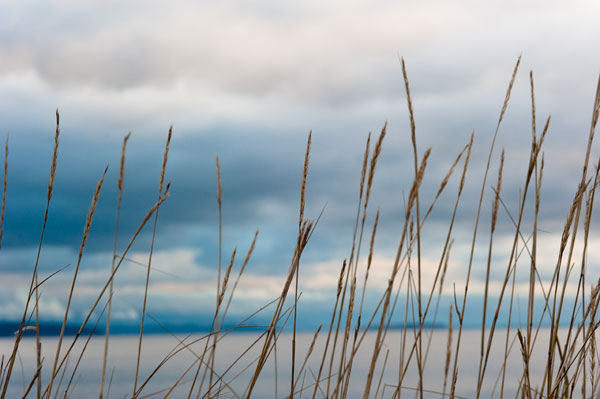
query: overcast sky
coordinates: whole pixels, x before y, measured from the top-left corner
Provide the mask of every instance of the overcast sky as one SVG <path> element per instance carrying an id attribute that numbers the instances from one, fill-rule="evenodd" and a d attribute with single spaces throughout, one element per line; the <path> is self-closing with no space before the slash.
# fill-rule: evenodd
<path id="1" fill-rule="evenodd" d="M 167 320 L 211 314 L 214 298 L 218 245 L 215 155 L 219 155 L 222 167 L 224 260 L 237 245 L 242 259 L 258 229 L 257 247 L 237 293 L 239 302 L 231 312 L 242 316 L 278 295 L 294 249 L 303 158 L 309 130 L 313 133 L 305 215 L 313 220 L 326 208 L 306 251 L 300 274 L 305 307 L 328 312 L 340 265 L 350 252 L 364 145 L 369 131 L 376 137 L 386 122 L 388 126 L 366 221 L 370 227 L 377 206 L 382 213 L 368 301 L 376 301 L 387 280 L 402 226 L 403 206 L 414 174 L 409 120 L 399 57 L 405 58 L 414 104 L 419 155 L 433 147 L 420 201 L 427 205 L 453 160 L 475 132 L 473 155 L 455 229 L 455 243 L 444 290 L 464 286 L 467 259 L 486 158 L 510 77 L 519 55 L 523 58 L 493 156 L 490 182 L 494 182 L 502 147 L 507 152 L 502 197 L 514 215 L 526 172 L 531 136 L 529 70 L 535 77 L 538 128 L 553 114 L 544 150 L 545 164 L 540 226 L 541 275 L 553 269 L 563 222 L 579 181 L 600 65 L 597 39 L 600 35 L 600 5 L 595 1 L 501 1 L 306 1 L 300 2 L 227 0 L 219 2 L 151 1 L 2 1 L 0 11 L 0 139 L 9 138 L 9 162 L 5 228 L 0 255 L 0 319 L 20 318 L 42 225 L 57 108 L 61 115 L 61 134 L 55 189 L 39 268 L 43 277 L 65 265 L 72 265 L 45 284 L 42 293 L 42 316 L 61 320 L 93 188 L 108 163 L 109 169 L 82 264 L 72 318 L 80 318 L 108 275 L 111 260 L 121 140 L 130 130 L 119 246 L 122 250 L 156 197 L 164 143 L 169 126 L 174 125 L 166 176 L 172 180 L 172 194 L 160 211 L 149 304 L 152 313 Z M 457 190 L 458 176 L 454 176 L 424 229 L 423 258 L 425 283 L 433 278 Z M 116 276 L 115 319 L 132 322 L 139 317 L 145 270 L 138 265 L 126 262 Z M 487 191 L 471 291 L 482 294 L 491 194 Z M 151 230 L 145 228 L 129 257 L 147 263 Z M 507 214 L 500 212 L 498 247 L 511 242 L 513 232 Z M 502 277 L 507 253 L 498 250 L 493 283 Z M 590 260 L 599 259 L 600 244 L 594 236 L 590 239 Z M 594 144 L 591 162 L 596 163 L 599 153 Z"/>

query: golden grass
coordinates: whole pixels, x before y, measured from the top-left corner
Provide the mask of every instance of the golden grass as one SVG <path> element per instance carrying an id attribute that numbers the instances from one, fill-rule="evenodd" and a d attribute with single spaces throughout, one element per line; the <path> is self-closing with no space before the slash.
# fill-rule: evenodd
<path id="1" fill-rule="evenodd" d="M 463 349 L 462 335 L 485 192 L 493 191 L 479 342 L 470 343 L 479 352 L 473 397 L 482 398 L 484 383 L 493 377 L 488 375 L 492 361 L 501 363 L 497 380 L 500 397 L 505 397 L 507 364 L 511 350 L 519 351 L 523 372 L 515 392 L 522 398 L 552 398 L 597 397 L 600 377 L 596 337 L 598 307 L 600 303 L 600 281 L 590 284 L 586 279 L 594 199 L 600 180 L 600 163 L 590 172 L 591 149 L 600 112 L 600 79 L 595 98 L 581 177 L 566 218 L 551 281 L 543 281 L 538 270 L 538 225 L 544 164 L 543 145 L 551 122 L 548 116 L 540 133 L 537 129 L 533 72 L 529 74 L 531 99 L 531 149 L 516 215 L 512 215 L 502 200 L 505 151 L 501 150 L 495 187 L 486 187 L 497 140 L 520 64 L 520 56 L 512 73 L 490 145 L 478 200 L 469 252 L 461 255 L 467 260 L 465 285 L 461 294 L 454 283 L 453 302 L 449 307 L 446 350 L 436 355 L 443 364 L 443 375 L 425 375 L 433 334 L 425 321 L 436 321 L 454 241 L 454 226 L 472 155 L 474 132 L 448 169 L 428 206 L 421 209 L 422 195 L 420 190 L 432 149 L 418 152 L 416 126 L 405 60 L 400 60 L 407 100 L 413 158 L 413 179 L 406 201 L 397 249 L 389 278 L 375 308 L 366 313 L 365 300 L 374 255 L 380 212 L 377 208 L 369 234 L 367 220 L 377 165 L 388 128 L 385 123 L 372 150 L 370 133 L 367 137 L 360 176 L 359 192 L 349 257 L 341 261 L 335 296 L 326 334 L 322 323 L 314 333 L 306 353 L 297 353 L 297 308 L 302 306 L 299 275 L 302 256 L 319 221 L 305 218 L 306 199 L 312 132 L 308 136 L 301 178 L 297 240 L 279 296 L 259 311 L 272 308 L 271 320 L 254 341 L 227 368 L 216 367 L 219 343 L 253 315 L 232 329 L 224 329 L 224 323 L 239 282 L 251 258 L 258 236 L 257 231 L 235 278 L 232 274 L 238 247 L 233 250 L 227 267 L 222 271 L 222 194 L 220 161 L 216 158 L 219 241 L 215 309 L 210 333 L 197 339 L 174 336 L 178 343 L 144 380 L 140 380 L 145 319 L 147 302 L 159 208 L 169 196 L 170 183 L 164 185 L 172 128 L 167 135 L 156 201 L 139 224 L 122 253 L 117 253 L 121 204 L 124 191 L 125 157 L 129 134 L 124 137 L 121 153 L 113 253 L 110 274 L 64 353 L 62 346 L 77 278 L 106 171 L 96 184 L 84 228 L 49 381 L 42 381 L 43 362 L 39 332 L 39 287 L 55 274 L 38 282 L 38 267 L 55 180 L 60 132 L 58 111 L 47 198 L 37 255 L 21 321 L 10 356 L 0 361 L 0 399 L 7 396 L 24 330 L 36 331 L 36 371 L 24 388 L 24 398 L 35 392 L 36 398 L 70 397 L 73 393 L 76 371 L 85 354 L 87 345 L 106 311 L 104 351 L 98 397 L 109 397 L 110 381 L 105 394 L 114 278 L 145 224 L 155 216 L 146 274 L 135 371 L 130 398 L 174 396 L 177 388 L 185 385 L 187 398 L 252 397 L 269 360 L 275 361 L 275 390 L 278 394 L 278 342 L 286 324 L 291 318 L 291 373 L 285 397 L 340 398 L 351 397 L 351 382 L 362 377 L 362 398 L 383 398 L 386 388 L 393 387 L 392 399 L 408 395 L 459 398 L 456 392 L 462 377 L 458 362 Z M 461 170 L 451 214 L 431 287 L 423 286 L 421 231 L 442 193 L 448 190 L 456 169 Z M 501 206 L 513 223 L 514 231 L 498 294 L 491 295 L 490 284 L 495 234 Z M 158 393 L 144 392 L 154 375 L 182 352 L 192 353 L 194 360 L 177 379 Z M 524 257 L 528 266 L 528 286 L 525 329 L 512 329 L 517 267 Z M 405 295 L 403 329 L 399 336 L 400 358 L 392 359 L 386 338 L 401 295 Z M 366 375 L 352 375 L 358 352 L 374 325 Z M 532 355 L 535 347 L 543 347 L 547 355 L 541 380 L 533 380 Z M 3 232 L 8 170 L 8 139 L 5 145 L 3 197 L 0 213 L 0 245 Z M 500 316 L 508 307 L 508 324 L 503 341 L 494 346 Z M 548 342 L 537 342 L 544 319 L 550 322 Z M 577 280 L 573 305 L 568 305 L 567 285 Z M 102 301 L 103 307 L 90 332 L 86 325 Z M 388 383 L 385 369 L 397 366 L 397 380 Z M 524 227 L 526 211 L 533 212 L 532 234 Z M 88 337 L 79 353 L 74 352 L 75 344 L 85 331 Z M 369 237 L 367 260 L 361 258 L 364 233 Z M 492 349 L 500 345 L 503 351 L 502 359 L 492 358 Z M 409 368 L 417 371 L 417 380 L 405 383 Z M 432 391 L 427 383 L 432 379 L 440 382 L 441 391 Z M 565 316 L 569 320 L 565 334 L 558 333 Z M 527 209 L 529 195 L 534 195 L 534 209 Z M 245 366 L 234 377 L 230 374 L 246 360 Z M 311 368 L 308 360 L 314 357 L 318 368 Z M 541 316 L 533 309 L 543 304 Z M 581 244 L 581 254 L 576 253 L 576 243 Z M 69 362 L 76 362 L 68 375 Z M 35 314 L 35 326 L 29 323 Z"/>

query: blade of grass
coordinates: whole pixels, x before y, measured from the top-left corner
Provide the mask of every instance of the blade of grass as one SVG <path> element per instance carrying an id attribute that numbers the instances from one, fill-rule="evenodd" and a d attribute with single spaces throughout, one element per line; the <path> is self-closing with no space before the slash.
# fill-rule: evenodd
<path id="1" fill-rule="evenodd" d="M 124 137 L 121 152 L 119 177 L 117 183 L 119 193 L 118 197 L 114 237 L 113 242 L 113 254 L 111 264 L 111 272 L 114 272 L 116 258 L 119 226 L 121 205 L 122 201 L 123 187 L 125 167 L 126 146 L 131 135 L 131 131 Z M 105 378 L 108 354 L 111 316 L 113 291 L 113 280 L 111 280 L 109 291 L 107 315 L 106 319 L 104 352 L 102 369 L 100 387 L 99 398 L 103 399 L 103 395 Z"/>

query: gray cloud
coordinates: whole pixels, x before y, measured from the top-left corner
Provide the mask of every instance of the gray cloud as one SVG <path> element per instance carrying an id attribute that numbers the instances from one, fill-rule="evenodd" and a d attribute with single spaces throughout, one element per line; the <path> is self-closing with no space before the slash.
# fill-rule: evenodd
<path id="1" fill-rule="evenodd" d="M 160 210 L 158 250 L 194 250 L 194 264 L 215 266 L 217 257 L 216 153 L 222 162 L 225 257 L 237 245 L 246 250 L 257 227 L 260 233 L 252 267 L 257 276 L 279 276 L 286 272 L 295 241 L 301 172 L 307 133 L 314 130 L 307 190 L 307 216 L 316 217 L 325 205 L 325 211 L 304 257 L 307 262 L 341 261 L 350 251 L 364 142 L 370 130 L 374 139 L 387 119 L 389 126 L 375 180 L 367 224 L 371 224 L 377 206 L 382 212 L 376 249 L 393 257 L 403 219 L 403 205 L 414 175 L 407 108 L 398 54 L 405 57 L 416 119 L 419 154 L 433 148 L 422 191 L 422 208 L 428 205 L 446 171 L 474 129 L 476 136 L 467 182 L 457 217 L 456 236 L 469 240 L 489 147 L 516 56 L 523 52 L 522 63 L 496 145 L 483 210 L 481 243 L 486 241 L 492 195 L 489 187 L 495 182 L 501 148 L 507 150 L 502 198 L 515 215 L 530 150 L 530 119 L 529 68 L 535 73 L 538 132 L 549 112 L 553 116 L 544 150 L 545 166 L 539 227 L 558 234 L 579 181 L 600 57 L 595 51 L 599 11 L 593 2 L 579 1 L 574 5 L 533 2 L 481 7 L 477 2 L 414 4 L 343 2 L 304 2 L 293 6 L 277 2 L 226 1 L 217 5 L 147 2 L 74 4 L 68 1 L 49 4 L 6 2 L 0 7 L 0 133 L 10 133 L 7 216 L 0 264 L 4 271 L 20 278 L 30 273 L 41 228 L 52 145 L 54 108 L 60 107 L 62 119 L 57 177 L 43 253 L 43 273 L 74 261 L 94 186 L 107 164 L 111 164 L 87 246 L 85 266 L 90 284 L 103 278 L 90 272 L 107 264 L 112 244 L 121 135 L 134 131 L 129 146 L 119 245 L 121 249 L 155 200 L 165 135 L 170 124 L 175 127 L 166 177 L 173 180 L 172 195 Z M 427 244 L 434 248 L 444 236 L 457 189 L 460 165 L 429 219 Z M 503 239 L 512 233 L 511 222 L 501 210 L 498 233 Z M 149 248 L 150 230 L 146 227 L 133 250 L 142 253 Z M 123 307 L 122 315 L 133 315 L 137 309 Z M 525 216 L 526 227 L 531 229 L 531 210 Z M 161 297 L 166 308 L 176 299 Z M 134 277 L 124 286 L 135 291 Z M 598 148 L 593 146 L 592 162 L 596 161 Z M 474 278 L 483 279 L 480 268 Z"/>

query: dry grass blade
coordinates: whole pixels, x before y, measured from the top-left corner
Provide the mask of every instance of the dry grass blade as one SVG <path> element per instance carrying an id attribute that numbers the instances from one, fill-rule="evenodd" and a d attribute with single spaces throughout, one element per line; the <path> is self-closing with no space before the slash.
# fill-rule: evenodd
<path id="1" fill-rule="evenodd" d="M 422 159 L 421 164 L 411 187 L 406 208 L 403 228 L 390 278 L 385 292 L 383 296 L 383 307 L 381 313 L 381 318 L 375 342 L 371 361 L 363 395 L 365 399 L 369 399 L 374 374 L 375 366 L 383 344 L 384 329 L 386 324 L 393 286 L 400 267 L 400 257 L 403 252 L 404 244 L 407 235 L 410 217 L 412 210 L 425 170 L 431 149 L 427 149 Z"/>
<path id="2" fill-rule="evenodd" d="M 383 127 L 377 141 L 371 157 L 371 160 L 367 182 L 367 188 L 365 198 L 364 207 L 365 209 L 368 205 L 371 190 L 374 178 L 377 162 L 381 152 L 383 140 L 386 135 L 387 125 L 387 121 Z"/>
<path id="3" fill-rule="evenodd" d="M 235 282 L 230 293 L 225 309 L 222 316 L 219 329 L 221 329 L 223 325 L 231 303 L 234 294 L 238 285 L 240 279 L 243 274 L 253 252 L 255 247 L 256 242 L 258 235 L 258 230 L 256 231 L 249 249 L 243 261 L 239 272 Z"/>
<path id="4" fill-rule="evenodd" d="M 211 328 L 216 330 L 213 336 L 213 343 L 209 357 L 209 365 L 205 370 L 205 374 L 210 368 L 209 387 L 207 394 L 210 398 L 211 395 L 212 379 L 214 372 L 214 362 L 217 342 L 219 331 L 218 317 L 227 287 L 232 267 L 234 263 L 237 247 L 235 247 L 232 254 L 230 261 L 225 273 L 220 290 L 220 294 L 218 298 L 214 317 Z M 205 377 L 204 373 L 197 397 L 199 398 Z M 203 355 L 206 351 L 206 348 Z"/>
<path id="5" fill-rule="evenodd" d="M 56 377 L 58 372 L 63 366 L 81 334 L 84 330 L 86 325 L 101 299 L 109 288 L 110 284 L 121 265 L 124 259 L 139 235 L 141 231 L 151 217 L 160 205 L 168 198 L 170 194 L 167 187 L 165 193 L 150 209 L 140 223 L 132 236 L 121 257 L 115 266 L 115 268 L 109 277 L 87 313 L 78 331 L 64 355 L 59 365 L 50 377 L 50 382 Z M 45 389 L 44 396 L 48 394 L 50 386 Z"/>
<path id="6" fill-rule="evenodd" d="M 445 397 L 446 393 L 448 374 L 451 360 L 452 356 L 452 346 L 453 324 L 453 311 L 452 304 L 449 305 L 448 328 L 448 334 L 446 349 L 446 353 L 444 369 L 444 379 L 442 395 Z"/>
<path id="7" fill-rule="evenodd" d="M 369 167 L 366 191 L 362 212 L 362 220 L 358 237 L 358 244 L 355 248 L 356 236 L 356 229 L 353 238 L 353 244 L 350 256 L 350 267 L 349 271 L 350 285 L 350 292 L 346 314 L 346 324 L 342 343 L 339 363 L 338 382 L 335 391 L 339 392 L 340 384 L 343 384 L 342 396 L 345 396 L 352 369 L 352 360 L 350 359 L 346 368 L 346 354 L 352 325 L 356 295 L 358 265 L 360 256 L 369 200 L 374 179 L 377 162 L 381 153 L 383 141 L 386 135 L 387 127 L 387 121 L 383 127 L 373 150 Z M 356 326 L 352 348 L 355 348 L 358 331 L 360 327 L 360 311 Z M 360 204 L 362 192 L 359 196 L 359 209 L 357 214 L 357 218 L 360 213 Z M 356 256 L 354 253 L 356 248 Z"/>
<path id="8" fill-rule="evenodd" d="M 133 398 L 135 398 L 139 373 L 139 367 L 141 356 L 144 326 L 148 292 L 151 267 L 158 221 L 159 209 L 158 207 L 156 210 L 154 221 L 153 231 L 151 240 L 150 251 L 148 258 L 148 264 L 145 282 L 145 286 L 141 316 L 137 358 L 136 365 L 136 369 L 133 387 Z M 160 199 L 163 195 L 164 178 L 168 159 L 169 149 L 172 133 L 173 126 L 170 126 L 167 136 L 160 175 L 159 182 L 158 199 Z M 168 185 L 166 191 L 168 191 L 169 183 Z"/>
<path id="9" fill-rule="evenodd" d="M 417 248 L 417 297 L 419 325 L 422 325 L 423 321 L 422 298 L 422 281 L 421 258 L 421 225 L 420 206 L 419 193 L 417 190 L 416 195 L 416 204 L 415 204 L 417 224 L 417 234 L 416 238 Z M 403 57 L 401 61 L 403 77 L 407 99 L 410 122 L 411 140 L 413 151 L 414 170 L 415 176 L 418 172 L 418 155 L 416 139 L 416 131 L 414 113 L 410 92 L 409 82 Z M 422 388 L 423 379 L 422 348 L 422 342 L 420 333 L 417 339 L 418 346 L 416 355 L 417 359 L 417 366 L 419 374 L 419 386 L 420 398 L 423 399 L 423 392 Z"/>
<path id="10" fill-rule="evenodd" d="M 87 349 L 88 345 L 96 330 L 108 306 L 108 302 L 103 308 L 98 316 L 96 322 L 92 328 L 80 352 L 76 363 L 72 370 L 70 378 L 65 389 L 65 392 L 69 392 L 69 390 L 72 384 L 80 364 Z"/>
<path id="11" fill-rule="evenodd" d="M 414 344 L 412 346 L 405 366 L 400 368 L 399 381 L 397 387 L 398 391 L 395 392 L 394 396 L 400 396 L 399 390 L 402 386 L 402 382 L 407 371 L 411 359 L 417 348 L 417 345 L 420 341 L 424 325 L 424 321 L 428 314 L 433 298 L 438 280 L 440 280 L 439 285 L 438 303 L 436 305 L 436 309 L 435 313 L 437 316 L 437 307 L 439 304 L 439 296 L 441 296 L 443 282 L 447 268 L 451 249 L 453 241 L 451 239 L 457 212 L 458 208 L 463 192 L 465 176 L 468 169 L 471 156 L 471 151 L 473 146 L 474 134 L 471 134 L 469 142 L 466 147 L 467 152 L 465 158 L 460 182 L 449 226 L 441 256 L 427 302 L 420 321 Z M 425 361 L 424 359 L 421 364 L 424 368 Z M 404 359 L 400 362 L 404 365 Z M 434 314 L 434 319 L 437 317 Z"/>
<path id="12" fill-rule="evenodd" d="M 302 365 L 294 382 L 292 388 L 292 392 L 294 392 L 297 385 L 299 379 L 301 374 L 303 373 L 307 363 L 312 353 L 317 339 L 323 325 L 321 324 L 318 328 L 314 335 Z"/>
<path id="13" fill-rule="evenodd" d="M 502 149 L 497 181 L 492 209 L 492 216 L 489 241 L 488 246 L 488 251 L 483 301 L 483 305 L 481 329 L 481 335 L 480 358 L 478 374 L 478 384 L 477 389 L 480 393 L 483 382 L 482 370 L 485 352 L 485 332 L 487 320 L 487 311 L 489 292 L 490 275 L 492 259 L 494 234 L 496 227 L 502 181 L 502 175 L 504 164 L 504 149 Z"/>
<path id="14" fill-rule="evenodd" d="M 366 199 L 363 206 L 363 200 L 364 188 L 367 175 L 371 137 L 371 133 L 369 133 L 367 138 L 361 171 L 360 185 L 358 203 L 353 230 L 351 250 L 344 282 L 341 286 L 343 290 L 340 303 L 340 293 L 339 288 L 336 299 L 336 309 L 333 314 L 332 323 L 335 318 L 335 313 L 339 305 L 338 318 L 334 337 L 333 348 L 330 358 L 329 367 L 329 373 L 331 374 L 338 341 L 342 317 L 345 308 L 346 298 L 346 294 L 348 290 L 348 281 L 353 281 L 350 285 L 350 297 L 352 298 L 355 293 L 355 284 L 358 265 L 358 261 L 366 217 L 366 210 L 368 203 Z M 342 380 L 342 375 L 341 370 L 345 360 L 348 336 L 350 328 L 353 300 L 351 299 L 347 308 L 346 325 L 339 358 L 340 368 L 335 393 Z M 360 238 L 358 238 L 358 252 L 355 257 L 361 210 L 363 214 L 362 222 L 360 230 Z M 327 396 L 329 395 L 332 379 L 328 377 L 327 382 Z M 372 160 L 371 167 L 371 186 L 374 173 L 374 165 Z M 385 125 L 378 141 L 381 142 L 385 133 Z M 319 378 L 316 379 L 314 395 L 319 384 Z M 380 150 L 373 150 L 379 154 Z M 343 261 L 345 266 L 346 260 Z M 366 191 L 370 191 L 369 187 Z M 342 274 L 339 278 L 343 278 Z"/>
<path id="15" fill-rule="evenodd" d="M 337 287 L 336 300 L 333 309 L 330 324 L 321 362 L 317 376 L 315 379 L 315 384 L 312 399 L 315 399 L 317 390 L 319 389 L 319 385 L 321 381 L 321 377 L 326 359 L 328 351 L 334 323 L 336 318 L 340 296 L 343 286 L 343 281 L 345 273 L 346 265 L 347 265 L 346 260 L 344 260 L 341 267 L 340 272 L 338 279 Z M 331 371 L 333 360 L 333 350 L 332 353 L 331 362 L 329 368 Z M 333 345 L 334 351 L 335 349 L 336 345 L 335 341 Z M 326 379 L 330 381 L 331 377 Z M 328 391 L 329 389 L 329 382 L 328 384 Z"/>
<path id="16" fill-rule="evenodd" d="M 82 258 L 84 249 L 88 238 L 90 229 L 102 186 L 108 170 L 108 166 L 107 166 L 102 176 L 96 185 L 89 210 L 87 216 L 82 237 L 82 241 L 79 249 L 78 258 L 71 285 L 69 292 L 63 320 L 57 346 L 56 353 L 53 365 L 52 373 L 47 390 L 49 396 L 52 394 L 53 378 L 57 371 L 57 367 L 59 358 L 66 325 L 71 303 Z"/>
<path id="17" fill-rule="evenodd" d="M 296 355 L 296 343 L 297 321 L 298 292 L 299 266 L 300 257 L 302 252 L 300 241 L 302 238 L 302 229 L 305 224 L 304 216 L 306 196 L 306 185 L 309 163 L 309 158 L 311 146 L 312 131 L 309 131 L 306 149 L 301 185 L 299 220 L 299 231 L 297 248 L 300 250 L 297 253 L 297 259 L 295 263 L 295 269 L 294 273 L 295 283 L 294 298 L 293 319 L 292 354 L 291 359 L 290 398 L 293 399 L 294 391 L 295 359 Z"/>
<path id="18" fill-rule="evenodd" d="M 217 181 L 217 197 L 219 225 L 219 232 L 218 243 L 219 247 L 218 254 L 218 264 L 217 287 L 217 298 L 220 296 L 219 289 L 221 285 L 221 278 L 222 256 L 222 194 L 221 173 L 220 164 L 218 154 L 215 158 L 216 165 Z"/>
<path id="19" fill-rule="evenodd" d="M 521 61 L 520 55 L 515 66 L 506 92 L 504 101 L 492 140 L 489 151 L 478 203 L 470 251 L 465 288 L 461 310 L 457 312 L 459 316 L 460 321 L 458 330 L 455 354 L 453 375 L 450 393 L 452 399 L 455 395 L 455 384 L 458 374 L 458 362 L 463 326 L 462 321 L 464 314 L 473 261 L 481 211 L 490 165 L 495 146 L 495 144 L 501 123 L 508 105 L 516 75 Z"/>
<path id="20" fill-rule="evenodd" d="M 117 183 L 118 190 L 119 192 L 118 197 L 114 237 L 113 242 L 113 254 L 111 264 L 111 273 L 114 271 L 116 258 L 119 226 L 120 220 L 120 213 L 122 200 L 124 176 L 125 174 L 125 164 L 127 143 L 131 135 L 131 131 L 124 137 L 121 152 L 119 177 Z M 113 285 L 114 281 L 111 280 L 109 291 L 107 315 L 105 330 L 105 340 L 103 362 L 101 377 L 99 399 L 103 398 L 106 369 L 107 363 L 109 342 L 113 292 Z"/>
<path id="21" fill-rule="evenodd" d="M 47 192 L 47 199 L 43 222 L 40 237 L 37 254 L 26 303 L 20 325 L 15 342 L 12 353 L 8 361 L 4 382 L 2 389 L 1 398 L 5 398 L 17 353 L 22 336 L 22 332 L 28 311 L 32 293 L 35 293 L 36 301 L 35 305 L 36 309 L 39 298 L 38 291 L 34 287 L 38 287 L 38 267 L 41 250 L 48 217 L 50 201 L 52 197 L 54 183 L 56 171 L 59 137 L 60 132 L 59 125 L 59 113 L 57 108 L 56 113 L 56 127 L 54 139 L 54 146 Z M 39 338 L 36 338 L 36 344 L 39 349 Z M 38 367 L 40 366 L 38 356 Z M 35 327 L 39 327 L 38 322 Z"/>
<path id="22" fill-rule="evenodd" d="M 303 222 L 299 231 L 297 243 L 283 288 L 278 300 L 277 306 L 268 328 L 267 333 L 263 347 L 257 363 L 255 371 L 251 379 L 245 395 L 248 398 L 250 398 L 259 376 L 265 364 L 272 347 L 272 343 L 276 333 L 277 322 L 282 311 L 293 280 L 298 270 L 300 259 L 303 251 L 307 244 L 312 232 L 313 227 L 313 223 L 307 221 Z"/>
<path id="23" fill-rule="evenodd" d="M 305 154 L 303 171 L 301 183 L 300 203 L 299 220 L 299 228 L 300 228 L 304 220 L 305 203 L 305 199 L 306 181 L 308 172 L 309 162 L 309 157 L 311 144 L 312 134 L 312 130 L 309 132 Z"/>
<path id="24" fill-rule="evenodd" d="M 219 245 L 218 254 L 218 265 L 217 288 L 216 294 L 217 298 L 216 312 L 215 316 L 217 317 L 226 285 L 226 281 L 221 282 L 222 254 L 222 193 L 221 174 L 221 170 L 218 155 L 215 157 L 217 178 L 217 198 L 218 208 L 219 228 L 218 247 Z M 212 350 L 210 358 L 211 363 L 209 368 L 214 371 L 214 353 L 216 346 L 217 339 L 215 335 L 213 349 Z M 212 385 L 212 378 L 213 374 L 211 370 L 209 381 L 209 390 L 208 394 L 210 397 L 210 388 Z M 199 389 L 198 396 L 200 395 L 202 384 Z M 233 256 L 230 266 L 233 264 Z M 233 250 L 235 254 L 237 248 Z M 229 268 L 227 275 L 229 275 Z M 202 381 L 204 381 L 204 374 Z M 191 388 L 190 395 L 193 388 Z"/>

